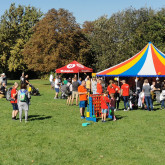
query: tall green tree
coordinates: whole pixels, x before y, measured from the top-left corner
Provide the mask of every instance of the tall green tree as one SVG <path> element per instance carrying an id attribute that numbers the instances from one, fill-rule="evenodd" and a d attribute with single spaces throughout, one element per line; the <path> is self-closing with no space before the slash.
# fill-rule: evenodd
<path id="1" fill-rule="evenodd" d="M 42 12 L 34 7 L 28 6 L 23 6 L 19 5 L 17 8 L 14 3 L 12 3 L 9 9 L 5 11 L 4 15 L 2 15 L 0 22 L 0 44 L 1 42 L 0 49 L 0 64 L 4 71 L 11 71 L 24 70 L 26 66 L 24 61 L 22 51 L 23 53 L 24 45 L 29 39 L 33 33 L 33 31 L 32 27 L 38 22 L 42 15 Z"/>
<path id="2" fill-rule="evenodd" d="M 92 46 L 93 51 L 95 52 L 96 66 L 97 71 L 105 69 L 121 62 L 131 57 L 138 52 L 150 41 L 156 44 L 156 46 L 160 47 L 164 50 L 165 28 L 165 10 L 161 8 L 161 10 L 156 12 L 149 8 L 142 8 L 138 10 L 131 8 L 114 14 L 108 19 L 107 16 L 103 16 L 98 19 L 94 22 L 94 26 L 93 31 L 90 36 L 90 42 Z"/>
<path id="3" fill-rule="evenodd" d="M 78 24 L 76 23 L 75 18 L 69 11 L 62 9 L 57 10 L 55 9 L 50 9 L 40 22 L 38 22 L 34 28 L 34 33 L 30 39 L 25 46 L 24 53 L 25 60 L 29 70 L 38 71 L 45 73 L 49 72 L 52 70 L 56 69 L 65 65 L 73 60 L 76 60 L 85 64 L 87 60 L 89 53 L 90 48 L 88 48 L 88 41 L 82 31 Z"/>

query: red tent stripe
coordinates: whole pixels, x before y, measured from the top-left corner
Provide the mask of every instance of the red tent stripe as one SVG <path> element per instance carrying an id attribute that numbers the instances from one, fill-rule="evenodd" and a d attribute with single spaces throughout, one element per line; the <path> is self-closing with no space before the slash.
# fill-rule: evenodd
<path id="1" fill-rule="evenodd" d="M 159 59 L 156 54 L 153 48 L 153 45 L 151 45 L 151 49 L 153 61 L 155 69 L 157 74 L 159 75 L 159 72 L 164 75 L 165 73 L 165 69 L 164 71 L 165 66 L 163 64 Z"/>

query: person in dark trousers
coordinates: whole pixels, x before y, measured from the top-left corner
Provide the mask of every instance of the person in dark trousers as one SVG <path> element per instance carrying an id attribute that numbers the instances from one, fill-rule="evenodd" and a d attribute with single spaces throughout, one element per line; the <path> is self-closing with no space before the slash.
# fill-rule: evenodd
<path id="1" fill-rule="evenodd" d="M 76 96 L 76 104 L 78 107 L 78 95 L 79 97 L 78 90 L 79 84 L 77 80 L 77 78 L 73 78 L 72 87 L 72 101 L 71 105 L 73 105 L 74 99 Z"/>

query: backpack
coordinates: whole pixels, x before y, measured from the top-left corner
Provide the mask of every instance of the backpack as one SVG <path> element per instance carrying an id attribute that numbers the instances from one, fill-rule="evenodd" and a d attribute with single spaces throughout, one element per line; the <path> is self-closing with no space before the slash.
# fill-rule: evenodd
<path id="1" fill-rule="evenodd" d="M 11 87 L 7 90 L 6 95 L 6 100 L 9 101 L 13 101 L 15 100 L 11 98 L 11 93 L 12 87 Z"/>
<path id="2" fill-rule="evenodd" d="M 20 90 L 20 94 L 19 98 L 20 102 L 26 102 L 27 100 L 27 95 L 26 94 L 27 90 L 21 91 L 23 90 Z"/>

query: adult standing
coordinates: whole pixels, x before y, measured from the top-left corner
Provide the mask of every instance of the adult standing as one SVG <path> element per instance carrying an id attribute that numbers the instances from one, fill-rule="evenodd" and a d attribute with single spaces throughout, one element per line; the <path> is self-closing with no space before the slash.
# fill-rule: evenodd
<path id="1" fill-rule="evenodd" d="M 60 81 L 58 76 L 56 76 L 55 81 L 55 95 L 54 99 L 58 99 L 59 90 L 60 86 Z"/>
<path id="2" fill-rule="evenodd" d="M 70 105 L 73 105 L 74 99 L 76 96 L 76 104 L 78 107 L 78 95 L 79 97 L 78 90 L 79 84 L 77 80 L 77 78 L 73 78 L 72 89 L 72 104 Z"/>
<path id="3" fill-rule="evenodd" d="M 91 89 L 91 81 L 89 76 L 86 81 L 86 85 L 87 91 L 90 95 Z"/>
<path id="4" fill-rule="evenodd" d="M 65 77 L 63 83 L 65 85 L 67 85 L 68 82 Z"/>
<path id="5" fill-rule="evenodd" d="M 113 81 L 114 80 L 110 80 L 109 83 L 108 87 L 107 88 L 108 93 L 109 91 L 109 97 L 112 93 L 115 94 L 117 89 L 116 90 L 116 86 Z"/>
<path id="6" fill-rule="evenodd" d="M 86 81 L 90 78 L 88 74 L 87 77 L 85 78 L 85 82 Z"/>
<path id="7" fill-rule="evenodd" d="M 139 95 L 142 90 L 142 83 L 140 79 L 138 78 L 136 78 L 137 84 L 136 90 L 138 95 Z"/>
<path id="8" fill-rule="evenodd" d="M 58 76 L 60 87 L 62 84 L 62 79 L 61 75 Z"/>
<path id="9" fill-rule="evenodd" d="M 25 113 L 25 123 L 27 122 L 28 118 L 29 103 L 30 95 L 28 91 L 26 90 L 27 88 L 26 84 L 21 84 L 21 88 L 18 92 L 18 98 L 17 96 L 18 101 L 19 113 L 19 119 L 21 123 L 22 121 L 22 112 L 24 109 Z"/>
<path id="10" fill-rule="evenodd" d="M 79 85 L 81 85 L 82 82 L 82 78 L 80 76 L 78 81 Z"/>
<path id="11" fill-rule="evenodd" d="M 7 91 L 5 83 L 2 83 L 2 85 L 0 89 L 0 98 L 4 98 L 6 94 L 6 90 Z"/>
<path id="12" fill-rule="evenodd" d="M 51 89 L 53 89 L 53 76 L 52 71 L 49 77 L 49 81 L 51 85 Z"/>
<path id="13" fill-rule="evenodd" d="M 121 96 L 123 96 L 124 104 L 124 111 L 126 111 L 130 109 L 129 104 L 129 91 L 130 87 L 129 86 L 126 82 L 125 80 L 122 80 L 123 85 L 121 87 Z"/>
<path id="14" fill-rule="evenodd" d="M 25 83 L 26 85 L 30 85 L 29 80 L 29 76 L 27 75 L 25 75 Z"/>
<path id="15" fill-rule="evenodd" d="M 159 82 L 159 78 L 157 78 L 155 86 L 155 90 L 156 98 L 157 103 L 160 103 L 160 94 L 162 85 L 160 81 Z"/>
<path id="16" fill-rule="evenodd" d="M 87 107 L 87 90 L 85 86 L 86 86 L 86 82 L 84 81 L 82 81 L 82 83 L 78 88 L 79 98 L 80 102 L 79 106 L 80 104 L 80 109 L 81 119 L 82 119 L 86 118 L 84 116 L 85 111 L 85 107 Z"/>
<path id="17" fill-rule="evenodd" d="M 22 74 L 20 78 L 21 85 L 22 84 L 26 83 L 25 82 L 25 76 L 23 71 Z"/>
<path id="18" fill-rule="evenodd" d="M 114 110 L 119 110 L 120 96 L 120 87 L 118 86 L 118 82 L 117 81 L 115 82 L 116 88 L 115 98 L 116 100 L 116 107 L 115 105 L 116 109 Z"/>
<path id="19" fill-rule="evenodd" d="M 97 84 L 97 89 L 96 93 L 98 94 L 102 94 L 103 93 L 103 89 L 101 84 L 102 82 L 101 78 L 100 80 L 99 78 Z"/>
<path id="20" fill-rule="evenodd" d="M 69 90 L 68 92 L 67 105 L 70 105 L 72 100 L 72 79 L 70 78 L 69 77 L 67 85 Z"/>
<path id="21" fill-rule="evenodd" d="M 150 110 L 150 107 L 152 111 L 153 109 L 153 107 L 151 95 L 151 87 L 148 82 L 148 79 L 145 79 L 144 82 L 142 90 L 144 93 L 145 101 L 147 106 L 147 110 Z"/>
<path id="22" fill-rule="evenodd" d="M 18 91 L 17 92 L 18 85 L 18 84 L 19 83 L 15 82 L 13 87 L 11 91 L 11 99 L 10 103 L 11 103 L 13 108 L 12 115 L 12 119 L 15 120 L 16 120 L 16 117 L 18 113 L 17 97 Z"/>
<path id="23" fill-rule="evenodd" d="M 96 94 L 97 88 L 97 82 L 95 76 L 92 80 L 91 85 L 91 90 L 93 94 Z"/>
<path id="24" fill-rule="evenodd" d="M 152 101 L 153 103 L 154 99 L 155 93 L 154 95 L 155 87 L 155 82 L 153 80 L 151 87 L 151 94 Z"/>
<path id="25" fill-rule="evenodd" d="M 6 73 L 2 73 L 2 85 L 4 82 L 6 86 L 7 84 L 7 78 L 5 74 Z"/>

